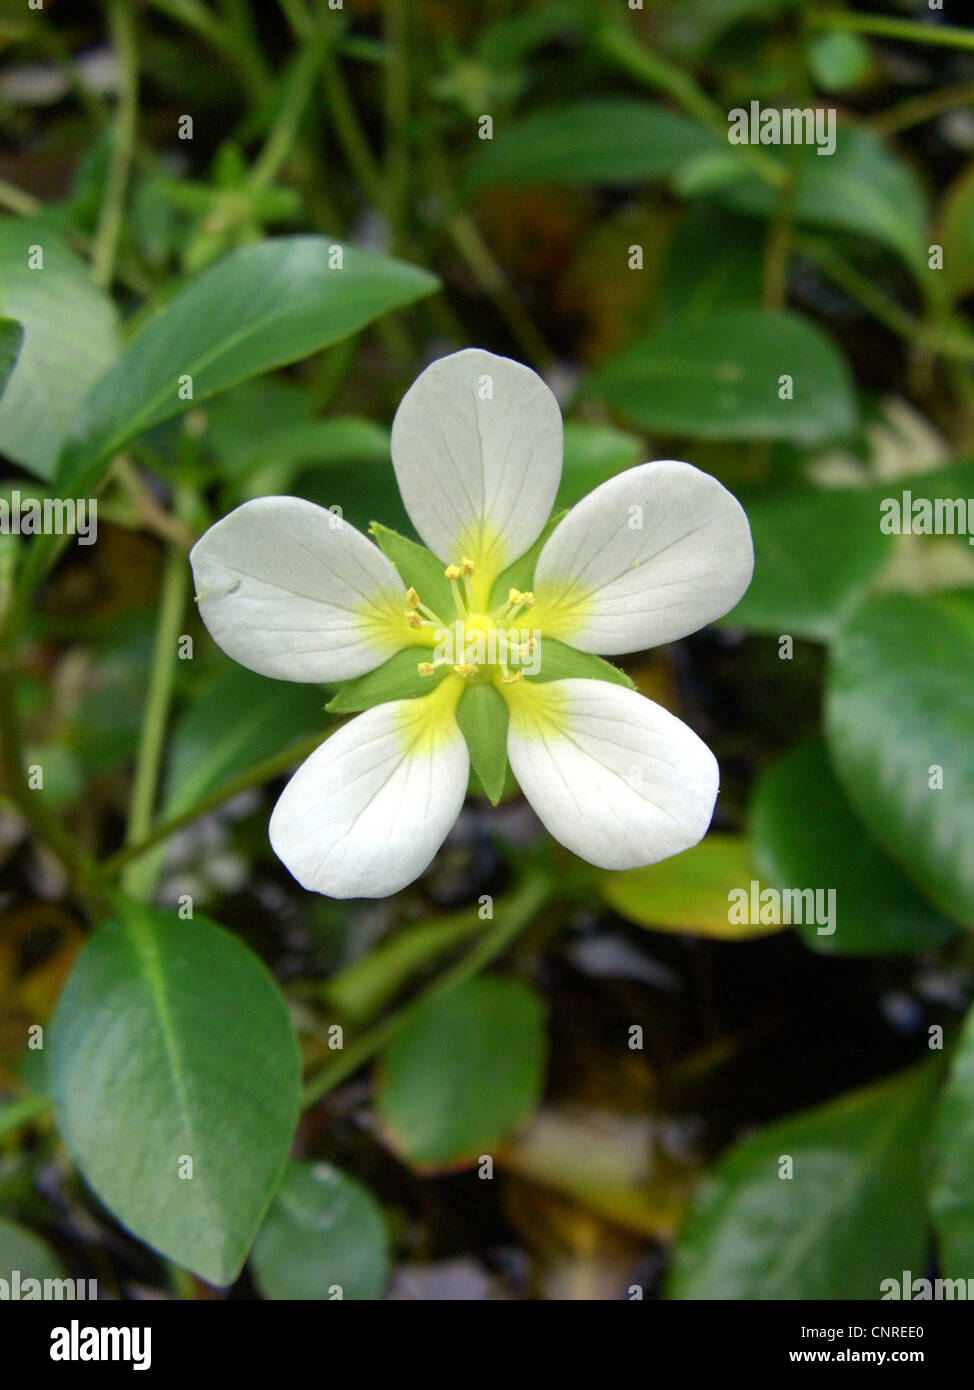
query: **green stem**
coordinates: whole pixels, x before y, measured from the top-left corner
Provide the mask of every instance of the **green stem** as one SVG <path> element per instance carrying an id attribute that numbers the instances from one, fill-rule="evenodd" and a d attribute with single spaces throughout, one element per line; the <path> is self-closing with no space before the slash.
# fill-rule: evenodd
<path id="1" fill-rule="evenodd" d="M 155 645 L 131 797 L 125 842 L 131 846 L 145 841 L 151 827 L 173 688 L 178 645 L 188 590 L 189 567 L 185 552 L 173 547 L 166 553 Z M 123 878 L 124 889 L 130 896 L 142 898 L 151 895 L 158 864 L 144 861 L 142 865 L 132 865 Z"/>
<path id="2" fill-rule="evenodd" d="M 390 223 L 395 248 L 401 235 L 406 208 L 409 171 L 408 127 L 409 111 L 408 34 L 408 7 L 404 0 L 385 0 L 384 23 L 388 58 L 385 67 L 385 175 Z"/>
<path id="3" fill-rule="evenodd" d="M 104 860 L 96 867 L 99 880 L 108 879 L 182 828 L 210 812 L 231 798 L 277 777 L 301 761 L 317 748 L 323 740 L 323 734 L 319 731 L 292 744 L 286 749 L 263 760 L 181 813 L 156 825 L 137 843 L 130 844 Z"/>
<path id="4" fill-rule="evenodd" d="M 248 45 L 242 43 L 232 27 L 221 22 L 198 0 L 149 0 L 150 4 L 162 14 L 192 30 L 206 40 L 236 71 L 251 98 L 259 100 L 265 95 L 268 83 L 267 75 L 259 58 Z"/>
<path id="5" fill-rule="evenodd" d="M 831 28 L 925 44 L 946 46 L 974 51 L 974 32 L 949 26 L 923 24 L 910 20 L 842 11 L 826 11 L 819 14 L 810 14 L 806 21 L 812 28 Z"/>
<path id="6" fill-rule="evenodd" d="M 363 1065 L 408 1023 L 421 1006 L 476 975 L 505 950 L 530 921 L 549 896 L 550 884 L 546 875 L 532 873 L 526 877 L 515 892 L 495 904 L 496 922 L 461 960 L 444 972 L 416 998 L 366 1032 L 306 1083 L 303 1098 L 304 1109 L 314 1104 Z"/>
<path id="7" fill-rule="evenodd" d="M 398 930 L 390 940 L 360 960 L 333 975 L 321 985 L 320 994 L 323 1002 L 357 1027 L 369 1022 L 421 968 L 467 938 L 476 930 L 488 931 L 477 907 L 470 907 L 428 923 Z"/>
<path id="8" fill-rule="evenodd" d="M 974 362 L 974 336 L 947 328 L 933 328 L 901 307 L 876 288 L 874 283 L 814 238 L 803 237 L 798 240 L 799 249 L 837 284 L 893 333 L 930 351 L 963 361 Z"/>
<path id="9" fill-rule="evenodd" d="M 473 273 L 485 295 L 491 300 L 524 357 L 543 373 L 557 361 L 556 357 L 530 315 L 525 310 L 517 294 L 474 221 L 465 211 L 450 207 L 454 200 L 453 185 L 443 152 L 432 138 L 427 138 L 425 149 L 429 179 L 445 209 L 446 230 Z"/>
<path id="10" fill-rule="evenodd" d="M 62 824 L 44 797 L 42 790 L 30 788 L 24 754 L 24 739 L 17 702 L 13 668 L 4 661 L 0 666 L 0 763 L 4 770 L 8 794 L 40 839 L 52 849 L 64 865 L 76 887 L 83 891 L 93 877 L 95 866 L 77 846 L 75 841 Z"/>
<path id="11" fill-rule="evenodd" d="M 43 204 L 40 200 L 16 187 L 5 180 L 0 179 L 0 205 L 19 216 L 32 217 L 40 213 L 43 209 Z"/>
<path id="12" fill-rule="evenodd" d="M 250 173 L 250 184 L 255 189 L 266 188 L 274 179 L 293 148 L 294 140 L 312 93 L 327 41 L 326 31 L 319 29 L 313 34 L 296 58 L 285 96 L 264 146 Z"/>
<path id="13" fill-rule="evenodd" d="M 388 198 L 380 169 L 369 146 L 345 86 L 340 67 L 334 56 L 328 54 L 323 65 L 324 89 L 336 134 L 350 168 L 368 197 L 380 208 L 388 212 Z"/>
<path id="14" fill-rule="evenodd" d="M 933 119 L 960 106 L 974 104 L 974 83 L 967 83 L 909 98 L 873 118 L 869 124 L 877 137 L 886 138 Z"/>
<path id="15" fill-rule="evenodd" d="M 111 287 L 122 225 L 127 185 L 135 148 L 138 107 L 138 47 L 134 17 L 134 7 L 129 0 L 111 0 L 109 7 L 109 26 L 111 38 L 121 72 L 121 80 L 112 152 L 107 175 L 104 200 L 94 240 L 92 255 L 92 272 L 95 283 L 106 289 Z"/>
<path id="16" fill-rule="evenodd" d="M 789 182 L 788 172 L 778 161 L 759 149 L 743 145 L 733 146 L 728 143 L 728 126 L 726 114 L 684 70 L 673 66 L 658 55 L 648 50 L 616 21 L 604 25 L 599 32 L 597 43 L 603 54 L 613 60 L 620 69 L 638 81 L 667 93 L 752 169 L 757 176 L 774 188 L 783 189 Z"/>

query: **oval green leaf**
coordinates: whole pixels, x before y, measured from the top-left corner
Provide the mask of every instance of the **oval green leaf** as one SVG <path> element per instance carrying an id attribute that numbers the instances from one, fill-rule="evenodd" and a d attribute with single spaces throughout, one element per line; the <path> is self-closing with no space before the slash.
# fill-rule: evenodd
<path id="1" fill-rule="evenodd" d="M 661 863 L 647 867 L 600 874 L 597 885 L 603 899 L 623 918 L 649 929 L 691 933 L 721 939 L 748 939 L 782 930 L 780 924 L 738 923 L 730 921 L 731 890 L 748 890 L 754 874 L 748 844 L 742 837 L 712 833 L 698 845 Z"/>
<path id="2" fill-rule="evenodd" d="M 921 1151 L 939 1068 L 925 1066 L 839 1098 L 821 1107 L 763 1128 L 734 1146 L 717 1164 L 702 1184 L 676 1248 L 668 1283 L 669 1298 L 692 1300 L 880 1299 L 882 1282 L 906 1269 L 921 1271 L 926 1263 L 931 1235 L 922 1190 Z M 792 1177 L 782 1177 L 784 1159 L 791 1159 Z"/>
<path id="3" fill-rule="evenodd" d="M 658 333 L 638 340 L 609 361 L 592 377 L 586 391 L 601 397 L 643 429 L 694 438 L 725 440 L 759 439 L 788 440 L 807 447 L 848 434 L 856 424 L 857 410 L 851 376 L 841 351 L 820 329 L 793 312 L 745 308 L 719 310 L 711 315 L 665 325 Z M 781 399 L 781 377 L 791 377 L 793 397 Z"/>
<path id="4" fill-rule="evenodd" d="M 115 358 L 117 350 L 117 314 L 111 299 L 94 285 L 85 266 L 48 225 L 30 220 L 4 219 L 0 221 L 0 313 L 17 320 L 23 327 L 23 346 L 0 403 L 0 452 L 44 480 L 51 479 L 72 420 L 97 379 Z"/>
<path id="5" fill-rule="evenodd" d="M 597 100 L 587 99 L 541 110 L 505 125 L 499 121 L 492 138 L 481 143 L 468 167 L 465 182 L 468 193 L 492 185 L 534 185 L 567 184 L 623 185 L 664 178 L 692 158 L 720 147 L 713 135 L 694 121 L 663 106 L 635 98 L 611 97 Z"/>
<path id="6" fill-rule="evenodd" d="M 97 382 L 72 430 L 72 438 L 59 467 L 58 484 L 64 490 L 84 490 L 97 478 L 104 463 L 131 438 L 207 397 L 245 379 L 309 355 L 356 332 L 385 313 L 435 291 L 437 278 L 415 267 L 313 235 L 269 240 L 239 249 L 199 275 L 141 327 L 109 371 Z"/>
<path id="7" fill-rule="evenodd" d="M 930 1204 L 937 1233 L 940 1268 L 945 1277 L 970 1280 L 974 1272 L 974 1010 L 970 1010 L 953 1053 L 948 1078 L 939 1098 L 934 1123 L 930 1191 Z"/>
<path id="8" fill-rule="evenodd" d="M 420 1170 L 464 1166 L 475 1161 L 518 1128 L 536 1108 L 543 1082 L 545 1047 L 542 1004 L 522 981 L 490 977 L 465 982 L 419 1006 L 381 1056 L 377 1105 L 383 1130 L 395 1150 Z"/>
<path id="9" fill-rule="evenodd" d="M 840 631 L 832 648 L 826 690 L 826 729 L 833 765 L 853 805 L 880 844 L 927 897 L 948 916 L 974 928 L 974 724 L 971 693 L 974 688 L 974 595 L 919 597 L 887 593 L 866 601 Z"/>
<path id="10" fill-rule="evenodd" d="M 31 1230 L 0 1216 L 0 1280 L 5 1284 L 8 1292 L 4 1297 L 15 1297 L 11 1285 L 19 1279 L 19 1298 L 34 1297 L 34 1289 L 24 1289 L 25 1281 L 30 1280 L 40 1281 L 42 1288 L 35 1296 L 43 1297 L 43 1280 L 60 1280 L 64 1278 L 64 1270 L 59 1259 L 43 1239 Z"/>
<path id="11" fill-rule="evenodd" d="M 366 1187 L 329 1164 L 290 1163 L 253 1246 L 251 1262 L 260 1291 L 267 1299 L 300 1301 L 341 1299 L 370 1300 L 380 1299 L 389 1275 L 389 1236 L 380 1207 Z"/>
<path id="12" fill-rule="evenodd" d="M 957 928 L 924 899 L 876 844 L 854 812 L 832 769 L 823 741 L 815 740 L 793 748 L 764 771 L 757 784 L 750 809 L 750 831 L 755 864 L 761 879 L 781 890 L 788 888 L 834 890 L 835 898 L 834 931 L 823 933 L 815 923 L 796 923 L 796 930 L 810 947 L 825 954 L 864 956 L 915 952 L 935 947 L 956 933 Z"/>
<path id="13" fill-rule="evenodd" d="M 889 555 L 889 539 L 880 532 L 877 499 L 867 490 L 806 488 L 742 493 L 740 499 L 748 515 L 755 549 L 755 572 L 749 590 L 722 622 L 754 632 L 828 642 Z"/>
<path id="14" fill-rule="evenodd" d="M 183 922 L 175 914 L 125 903 L 123 915 L 98 929 L 81 952 L 61 995 L 51 1027 L 50 1081 L 58 1129 L 88 1183 L 116 1218 L 147 1244 L 214 1284 L 229 1285 L 237 1275 L 283 1171 L 299 1110 L 300 1060 L 284 1001 L 265 966 L 233 936 L 205 917 Z"/>

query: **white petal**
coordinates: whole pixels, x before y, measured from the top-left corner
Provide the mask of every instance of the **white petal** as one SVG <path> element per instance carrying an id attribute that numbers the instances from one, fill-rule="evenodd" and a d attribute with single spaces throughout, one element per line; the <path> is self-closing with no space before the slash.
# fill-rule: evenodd
<path id="1" fill-rule="evenodd" d="M 201 618 L 214 639 L 230 657 L 262 675 L 295 681 L 322 682 L 343 680 L 366 673 L 406 644 L 403 583 L 390 561 L 356 529 L 322 507 L 294 497 L 268 497 L 246 502 L 210 528 L 190 551 Z"/>
<path id="2" fill-rule="evenodd" d="M 468 556 L 494 576 L 531 546 L 548 520 L 560 479 L 562 452 L 562 419 L 556 400 L 541 378 L 523 364 L 476 349 L 468 349 L 435 361 L 417 379 L 402 400 L 393 422 L 391 444 L 393 462 L 406 510 L 425 544 L 447 564 Z"/>
<path id="3" fill-rule="evenodd" d="M 547 683 L 519 682 L 516 698 L 510 699 L 509 758 L 516 779 L 547 830 L 576 855 L 604 869 L 621 869 L 649 865 L 688 849 L 702 838 L 710 824 L 719 784 L 719 771 L 713 754 L 694 732 L 666 710 L 627 688 L 596 680 L 570 679 Z"/>
<path id="4" fill-rule="evenodd" d="M 753 549 L 747 517 L 737 500 L 714 478 L 686 463 L 664 459 L 632 468 L 605 482 L 577 504 L 555 529 L 540 554 L 532 586 L 537 600 L 534 618 L 543 631 L 588 652 L 607 654 L 636 651 L 683 637 L 719 617 L 735 605 L 748 587 L 753 569 Z"/>
<path id="5" fill-rule="evenodd" d="M 459 814 L 468 785 L 469 752 L 450 708 L 435 694 L 421 699 L 396 701 L 374 707 L 345 724 L 305 761 L 289 782 L 272 813 L 269 832 L 273 849 L 304 888 L 338 898 L 384 896 L 397 892 L 424 872 Z"/>

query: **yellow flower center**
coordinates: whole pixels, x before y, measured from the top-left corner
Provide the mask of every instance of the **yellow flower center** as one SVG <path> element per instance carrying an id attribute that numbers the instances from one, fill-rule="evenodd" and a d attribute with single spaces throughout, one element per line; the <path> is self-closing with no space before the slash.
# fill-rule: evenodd
<path id="1" fill-rule="evenodd" d="M 412 587 L 407 593 L 406 623 L 424 644 L 433 647 L 433 660 L 418 663 L 419 675 L 429 678 L 439 667 L 450 666 L 454 675 L 466 681 L 496 681 L 508 685 L 520 679 L 524 673 L 536 674 L 540 657 L 539 634 L 515 619 L 535 602 L 532 594 L 510 589 L 507 601 L 491 612 L 484 612 L 475 602 L 474 562 L 464 557 L 460 564 L 447 566 L 444 572 L 452 591 L 455 613 L 451 620 L 445 620 L 423 603 L 418 592 Z"/>

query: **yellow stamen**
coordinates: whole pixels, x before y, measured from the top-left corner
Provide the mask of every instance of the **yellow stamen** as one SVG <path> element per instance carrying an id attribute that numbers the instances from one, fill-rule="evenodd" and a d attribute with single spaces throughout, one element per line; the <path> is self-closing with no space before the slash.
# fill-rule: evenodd
<path id="1" fill-rule="evenodd" d="M 464 679 L 468 679 L 476 675 L 478 669 L 476 665 L 472 663 L 458 663 L 453 666 L 454 673 Z"/>
<path id="2" fill-rule="evenodd" d="M 407 625 L 413 629 L 421 629 L 423 625 L 422 621 L 418 613 L 407 609 L 405 614 Z"/>
<path id="3" fill-rule="evenodd" d="M 431 677 L 434 673 L 435 667 L 434 663 L 428 662 L 420 662 L 417 666 L 417 670 L 420 677 L 424 678 Z"/>
<path id="4" fill-rule="evenodd" d="M 419 596 L 417 590 L 413 587 L 411 587 L 407 590 L 406 597 L 407 604 L 412 608 L 417 608 L 420 606 L 419 601 Z"/>

